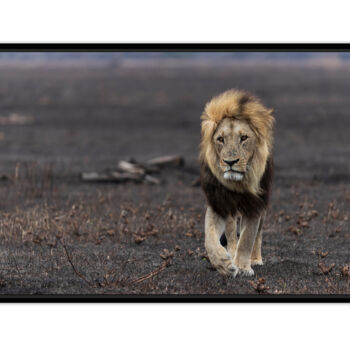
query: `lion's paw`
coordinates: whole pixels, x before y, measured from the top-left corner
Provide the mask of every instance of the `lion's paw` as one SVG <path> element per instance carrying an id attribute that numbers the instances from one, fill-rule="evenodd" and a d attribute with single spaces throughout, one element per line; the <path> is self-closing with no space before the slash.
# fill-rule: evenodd
<path id="1" fill-rule="evenodd" d="M 208 256 L 210 261 L 213 266 L 220 274 L 225 275 L 229 275 L 233 273 L 234 272 L 234 268 L 232 262 L 232 256 L 227 252 L 225 248 L 221 247 L 220 248 L 214 251 L 208 251 Z"/>
<path id="2" fill-rule="evenodd" d="M 234 277 L 241 276 L 245 276 L 249 277 L 254 275 L 255 274 L 254 270 L 250 267 L 239 267 L 232 263 L 233 270 L 233 275 Z"/>
<path id="3" fill-rule="evenodd" d="M 264 263 L 262 259 L 252 259 L 251 261 L 251 265 L 264 265 Z"/>

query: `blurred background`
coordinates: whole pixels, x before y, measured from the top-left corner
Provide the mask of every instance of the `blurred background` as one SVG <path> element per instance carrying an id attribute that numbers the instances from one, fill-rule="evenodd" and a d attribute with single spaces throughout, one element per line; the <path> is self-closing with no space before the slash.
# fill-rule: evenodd
<path id="1" fill-rule="evenodd" d="M 350 53 L 183 53 L 179 52 L 157 53 L 96 53 L 11 53 L 1 52 L 0 57 L 0 112 L 2 127 L 0 156 L 2 169 L 20 160 L 52 161 L 68 165 L 75 170 L 90 166 L 90 162 L 109 162 L 119 157 L 132 156 L 144 158 L 158 155 L 165 152 L 186 154 L 194 163 L 197 158 L 199 135 L 199 118 L 206 102 L 213 96 L 227 89 L 234 88 L 245 89 L 254 93 L 276 111 L 276 148 L 277 166 L 287 167 L 289 173 L 298 169 L 294 176 L 312 176 L 347 176 L 349 170 L 348 130 L 348 104 Z"/>

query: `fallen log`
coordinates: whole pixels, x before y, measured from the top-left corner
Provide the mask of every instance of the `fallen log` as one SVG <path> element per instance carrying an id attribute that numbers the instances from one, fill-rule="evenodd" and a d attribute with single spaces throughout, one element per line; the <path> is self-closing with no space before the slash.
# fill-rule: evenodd
<path id="1" fill-rule="evenodd" d="M 132 174 L 136 174 L 143 175 L 146 173 L 146 169 L 143 168 L 143 167 L 136 163 L 126 162 L 128 161 L 121 160 L 120 162 L 119 160 L 118 167 L 119 169 Z"/>
<path id="2" fill-rule="evenodd" d="M 82 172 L 81 177 L 82 181 L 91 182 L 115 182 L 120 183 L 128 181 L 141 182 L 148 184 L 153 184 L 157 185 L 161 183 L 159 179 L 149 175 L 155 172 L 159 172 L 160 168 L 167 167 L 165 166 L 179 167 L 184 165 L 184 158 L 177 155 L 175 156 L 166 156 L 154 158 L 145 163 L 139 163 L 134 160 L 130 160 L 128 161 L 122 160 L 118 162 L 116 170 L 109 169 L 99 172 Z"/>
<path id="3" fill-rule="evenodd" d="M 141 182 L 143 178 L 143 176 L 139 174 L 123 173 L 112 171 L 110 172 L 84 172 L 81 174 L 81 178 L 83 181 L 92 182 L 119 182 L 132 181 Z"/>
<path id="4" fill-rule="evenodd" d="M 158 157 L 151 159 L 147 161 L 147 165 L 157 166 L 161 167 L 172 166 L 179 167 L 184 165 L 184 158 L 180 156 L 176 155 L 174 156 L 166 156 Z"/>
<path id="5" fill-rule="evenodd" d="M 118 163 L 118 168 L 123 171 L 132 172 L 146 173 L 149 174 L 156 173 L 160 171 L 159 167 L 155 165 L 151 165 L 143 163 L 137 162 L 133 159 L 128 160 L 130 161 L 125 161 L 123 160 L 119 162 Z"/>
<path id="6" fill-rule="evenodd" d="M 160 180 L 152 176 L 146 174 L 128 173 L 124 173 L 113 171 L 105 171 L 103 172 L 82 172 L 81 177 L 82 181 L 91 182 L 110 182 L 121 183 L 131 181 L 138 183 L 142 182 L 148 184 L 156 185 L 160 184 Z"/>
<path id="7" fill-rule="evenodd" d="M 148 175 L 146 175 L 143 181 L 146 183 L 150 184 L 154 184 L 156 185 L 160 184 L 160 180 L 152 176 Z"/>

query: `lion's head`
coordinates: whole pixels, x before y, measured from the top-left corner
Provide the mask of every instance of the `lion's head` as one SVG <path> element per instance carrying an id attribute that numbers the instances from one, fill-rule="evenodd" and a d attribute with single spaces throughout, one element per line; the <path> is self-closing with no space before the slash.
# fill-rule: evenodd
<path id="1" fill-rule="evenodd" d="M 236 90 L 229 90 L 214 98 L 206 104 L 202 117 L 200 155 L 200 162 L 207 165 L 215 177 L 226 187 L 237 192 L 249 192 L 256 195 L 260 192 L 259 186 L 260 180 L 265 170 L 266 163 L 270 154 L 272 145 L 272 132 L 274 120 L 271 109 L 267 109 L 257 98 L 245 92 Z"/>

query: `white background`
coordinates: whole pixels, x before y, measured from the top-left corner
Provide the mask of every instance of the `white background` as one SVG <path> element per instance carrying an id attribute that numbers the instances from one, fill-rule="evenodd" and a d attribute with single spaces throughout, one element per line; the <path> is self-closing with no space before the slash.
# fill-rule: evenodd
<path id="1" fill-rule="evenodd" d="M 260 349 L 330 349 L 347 348 L 349 344 L 349 326 L 350 304 L 97 304 L 1 304 L 0 309 L 0 344 L 3 349 L 163 349 Z M 346 1 L 273 1 L 269 0 L 229 1 L 216 0 L 188 1 L 145 0 L 141 1 L 72 0 L 48 1 L 41 0 L 21 1 L 12 0 L 7 3 L 1 2 L 0 42 L 26 43 L 35 42 L 141 42 L 245 42 L 249 43 L 274 42 L 350 42 L 349 18 L 349 6 Z"/>
<path id="2" fill-rule="evenodd" d="M 178 0 L 174 1 L 156 0 L 126 0 L 122 1 L 112 0 L 49 0 L 12 0 L 1 2 L 0 39 L 7 42 L 331 42 L 349 42 L 349 1 L 299 0 L 288 1 L 274 0 Z"/>

